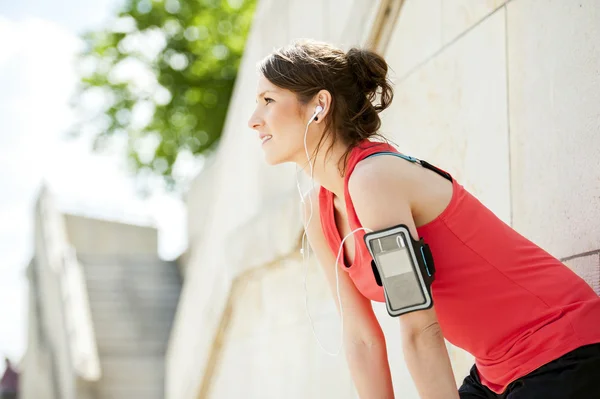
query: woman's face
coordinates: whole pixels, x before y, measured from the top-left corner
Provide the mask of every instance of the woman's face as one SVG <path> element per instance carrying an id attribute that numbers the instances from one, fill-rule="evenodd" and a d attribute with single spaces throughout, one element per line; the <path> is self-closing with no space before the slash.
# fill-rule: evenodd
<path id="1" fill-rule="evenodd" d="M 255 110 L 248 122 L 249 127 L 255 130 L 258 134 L 259 145 L 261 145 L 264 152 L 267 163 L 274 165 L 286 162 L 296 162 L 300 163 L 306 158 L 304 146 L 304 134 L 308 120 L 312 114 L 304 117 L 304 114 L 308 112 L 301 104 L 294 93 L 288 90 L 280 88 L 274 85 L 267 79 L 261 75 L 258 82 L 257 93 L 257 105 Z M 307 136 L 307 143 L 310 147 L 311 138 Z"/>

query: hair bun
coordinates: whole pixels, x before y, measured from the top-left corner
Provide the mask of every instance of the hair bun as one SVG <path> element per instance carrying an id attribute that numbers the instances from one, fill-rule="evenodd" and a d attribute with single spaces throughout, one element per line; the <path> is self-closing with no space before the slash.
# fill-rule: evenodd
<path id="1" fill-rule="evenodd" d="M 370 50 L 357 48 L 351 48 L 346 54 L 349 66 L 355 77 L 358 85 L 361 90 L 371 101 L 375 98 L 379 87 L 381 90 L 381 101 L 379 105 L 375 107 L 378 111 L 381 111 L 389 106 L 393 97 L 393 92 L 390 84 L 387 79 L 388 71 L 388 64 L 380 55 Z"/>

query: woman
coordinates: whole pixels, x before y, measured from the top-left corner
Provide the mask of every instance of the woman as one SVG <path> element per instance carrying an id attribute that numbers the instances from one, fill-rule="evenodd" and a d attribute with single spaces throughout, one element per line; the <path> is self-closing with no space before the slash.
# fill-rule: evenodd
<path id="1" fill-rule="evenodd" d="M 388 67 L 383 57 L 366 50 L 352 49 L 347 53 L 323 43 L 303 40 L 273 53 L 260 62 L 256 109 L 249 121 L 249 126 L 258 132 L 268 164 L 292 162 L 305 169 L 322 187 L 311 192 L 306 201 L 307 229 L 310 244 L 323 268 L 333 292 L 337 293 L 337 278 L 343 313 L 344 349 L 353 380 L 361 398 L 393 398 L 393 390 L 383 333 L 373 312 L 370 301 L 384 301 L 383 290 L 377 283 L 370 264 L 371 258 L 363 240 L 366 229 L 375 231 L 401 224 L 407 225 L 414 238 L 423 237 L 431 249 L 437 270 L 432 288 L 433 308 L 400 315 L 402 342 L 406 363 L 421 398 L 461 398 L 560 399 L 600 397 L 600 300 L 587 283 L 556 259 L 507 226 L 449 175 L 383 152 L 399 152 L 384 141 L 375 141 L 380 124 L 379 113 L 389 106 L 393 96 L 387 76 Z M 443 338 L 473 354 L 476 363 L 458 391 Z M 337 276 L 336 257 L 341 246 L 343 255 L 337 263 L 342 272 Z"/>

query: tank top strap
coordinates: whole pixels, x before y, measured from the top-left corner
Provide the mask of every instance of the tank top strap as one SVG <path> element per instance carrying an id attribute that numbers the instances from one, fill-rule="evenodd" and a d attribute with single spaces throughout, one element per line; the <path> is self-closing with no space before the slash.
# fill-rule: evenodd
<path id="1" fill-rule="evenodd" d="M 344 178 L 345 186 L 347 185 L 349 178 L 357 164 L 362 160 L 380 153 L 399 154 L 396 148 L 386 143 L 374 142 L 366 140 L 361 143 L 352 149 L 347 161 Z"/>
<path id="2" fill-rule="evenodd" d="M 447 172 L 423 160 L 397 152 L 383 151 L 379 152 L 373 153 L 365 157 L 365 159 L 370 157 L 382 155 L 391 155 L 396 156 L 413 163 L 416 163 L 429 170 L 430 170 L 447 179 L 451 182 L 453 181 L 452 176 Z"/>

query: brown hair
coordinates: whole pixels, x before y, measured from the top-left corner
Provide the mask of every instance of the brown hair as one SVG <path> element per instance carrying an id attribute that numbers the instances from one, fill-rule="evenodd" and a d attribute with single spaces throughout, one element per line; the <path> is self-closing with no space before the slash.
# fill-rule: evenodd
<path id="1" fill-rule="evenodd" d="M 378 132 L 381 125 L 379 113 L 389 106 L 393 98 L 393 91 L 388 76 L 388 64 L 381 56 L 367 49 L 351 48 L 347 53 L 329 44 L 310 40 L 301 40 L 276 50 L 260 62 L 258 66 L 259 72 L 274 85 L 294 92 L 301 103 L 306 105 L 322 89 L 328 90 L 332 97 L 329 114 L 325 124 L 325 132 L 318 143 L 316 151 L 320 148 L 325 137 L 333 131 L 337 133 L 332 136 L 332 146 L 339 139 L 348 146 L 348 151 L 342 157 L 340 171 L 344 175 L 347 158 L 351 150 L 364 140 L 376 136 L 383 138 Z M 372 102 L 379 97 L 378 105 Z"/>

